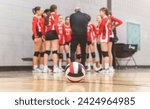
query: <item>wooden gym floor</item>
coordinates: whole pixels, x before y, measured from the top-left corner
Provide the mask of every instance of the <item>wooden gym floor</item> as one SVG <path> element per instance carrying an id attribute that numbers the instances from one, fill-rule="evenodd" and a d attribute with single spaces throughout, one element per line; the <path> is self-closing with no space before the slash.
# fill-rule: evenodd
<path id="1" fill-rule="evenodd" d="M 86 76 L 85 80 L 80 83 L 73 83 L 67 82 L 64 76 L 58 77 L 52 76 L 52 74 L 48 80 L 42 80 L 33 79 L 33 75 L 32 75 L 31 71 L 14 71 L 4 72 L 0 72 L 0 91 L 3 92 L 63 92 L 61 91 L 66 92 L 149 92 L 150 90 L 150 69 L 144 68 L 146 69 L 142 69 L 138 68 L 139 69 L 131 69 L 117 70 L 116 73 L 112 74 L 104 74 L 106 75 L 99 73 L 100 74 L 94 73 L 88 73 Z"/>

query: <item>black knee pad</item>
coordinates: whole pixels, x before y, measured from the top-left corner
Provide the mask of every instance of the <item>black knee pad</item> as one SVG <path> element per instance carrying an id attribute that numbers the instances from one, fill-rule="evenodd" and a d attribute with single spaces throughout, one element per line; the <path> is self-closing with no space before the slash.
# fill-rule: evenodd
<path id="1" fill-rule="evenodd" d="M 41 52 L 40 55 L 40 57 L 44 57 L 44 52 Z"/>
<path id="2" fill-rule="evenodd" d="M 76 57 L 77 59 L 81 59 L 81 54 L 77 54 Z"/>
<path id="3" fill-rule="evenodd" d="M 58 53 L 57 49 L 56 51 L 52 51 L 52 54 L 58 54 Z"/>
<path id="4" fill-rule="evenodd" d="M 104 51 L 102 51 L 102 56 L 104 57 L 108 57 L 108 52 Z"/>
<path id="5" fill-rule="evenodd" d="M 69 53 L 67 53 L 66 56 L 67 58 L 71 58 L 69 56 Z"/>
<path id="6" fill-rule="evenodd" d="M 34 51 L 34 56 L 38 57 L 40 53 L 41 52 L 36 51 L 35 53 Z"/>
<path id="7" fill-rule="evenodd" d="M 47 51 L 46 49 L 45 54 L 50 55 L 50 51 Z"/>
<path id="8" fill-rule="evenodd" d="M 86 56 L 87 59 L 89 59 L 89 53 L 87 53 Z"/>
<path id="9" fill-rule="evenodd" d="M 59 53 L 59 59 L 63 59 L 63 54 L 61 53 Z"/>
<path id="10" fill-rule="evenodd" d="M 95 56 L 95 52 L 92 52 L 91 54 L 92 58 L 95 58 L 96 54 Z"/>

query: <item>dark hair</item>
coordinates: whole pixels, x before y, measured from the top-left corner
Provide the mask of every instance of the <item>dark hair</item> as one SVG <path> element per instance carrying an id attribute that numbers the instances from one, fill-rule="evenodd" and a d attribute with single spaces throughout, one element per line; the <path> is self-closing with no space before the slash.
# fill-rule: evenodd
<path id="1" fill-rule="evenodd" d="M 66 15 L 65 20 L 66 20 L 71 17 L 67 16 Z"/>
<path id="2" fill-rule="evenodd" d="M 54 12 L 55 10 L 56 8 L 57 10 L 57 6 L 54 4 L 50 6 L 50 12 Z"/>
<path id="3" fill-rule="evenodd" d="M 40 6 L 36 6 L 36 7 L 32 9 L 33 14 L 35 15 L 37 12 L 38 11 L 42 8 Z"/>
<path id="4" fill-rule="evenodd" d="M 92 16 L 88 15 L 88 20 L 91 21 L 91 17 Z"/>
<path id="5" fill-rule="evenodd" d="M 113 16 L 112 15 L 112 12 L 110 10 L 109 15 Z"/>
<path id="6" fill-rule="evenodd" d="M 108 16 L 109 16 L 109 12 L 107 8 L 104 7 L 99 10 L 102 11 Z"/>
<path id="7" fill-rule="evenodd" d="M 46 9 L 45 8 L 44 13 L 48 14 L 50 11 L 50 9 Z"/>

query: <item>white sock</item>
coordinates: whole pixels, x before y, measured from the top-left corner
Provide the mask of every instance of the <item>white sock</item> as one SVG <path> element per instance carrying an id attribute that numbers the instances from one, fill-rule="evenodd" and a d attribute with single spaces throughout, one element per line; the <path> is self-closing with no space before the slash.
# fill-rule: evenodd
<path id="1" fill-rule="evenodd" d="M 109 63 L 105 63 L 105 69 L 109 69 Z"/>
<path id="2" fill-rule="evenodd" d="M 34 65 L 33 68 L 35 70 L 39 67 L 36 65 Z"/>

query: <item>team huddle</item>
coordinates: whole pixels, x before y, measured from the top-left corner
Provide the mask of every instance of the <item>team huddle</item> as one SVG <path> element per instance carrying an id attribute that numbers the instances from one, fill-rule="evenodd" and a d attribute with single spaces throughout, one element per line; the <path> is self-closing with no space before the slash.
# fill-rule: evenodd
<path id="1" fill-rule="evenodd" d="M 52 71 L 54 73 L 60 73 L 64 71 L 62 62 L 63 64 L 64 56 L 65 58 L 66 56 L 66 65 L 74 61 L 81 62 L 85 67 L 87 71 L 91 71 L 92 68 L 95 72 L 102 72 L 106 73 L 110 72 L 114 72 L 113 63 L 112 65 L 113 59 L 112 49 L 114 38 L 113 31 L 114 29 L 122 24 L 122 21 L 115 17 L 111 15 L 107 8 L 101 8 L 99 13 L 97 17 L 97 24 L 92 23 L 90 15 L 87 15 L 88 22 L 86 25 L 86 36 L 83 41 L 84 42 L 86 42 L 86 48 L 85 46 L 86 55 L 83 55 L 84 49 L 83 50 L 84 46 L 83 47 L 82 42 L 76 45 L 75 51 L 75 60 L 71 58 L 74 54 L 71 54 L 74 47 L 73 45 L 74 41 L 76 41 L 73 35 L 75 33 L 74 30 L 78 30 L 74 27 L 77 26 L 72 24 L 73 20 L 71 16 L 67 16 L 64 20 L 62 15 L 58 14 L 57 10 L 57 6 L 53 4 L 53 5 L 50 6 L 50 9 L 45 9 L 44 12 L 40 6 L 33 8 L 33 12 L 34 14 L 32 22 L 32 28 L 34 44 L 33 68 L 33 72 L 40 72 L 47 73 Z M 49 61 L 49 56 L 52 52 L 51 60 L 52 58 L 53 64 L 53 70 L 48 67 Z M 97 48 L 99 60 L 99 64 L 97 64 L 96 59 L 96 50 Z M 81 13 L 81 12 L 80 8 L 79 8 L 75 10 L 75 13 Z M 86 58 L 86 60 L 82 60 L 82 58 Z M 90 61 L 91 59 L 89 58 L 92 58 L 92 62 Z M 64 55 L 64 51 L 65 53 L 65 57 Z M 76 40 L 80 40 L 80 37 L 79 39 Z M 81 37 L 83 36 L 78 36 Z"/>

